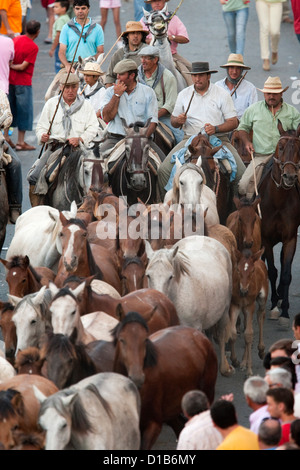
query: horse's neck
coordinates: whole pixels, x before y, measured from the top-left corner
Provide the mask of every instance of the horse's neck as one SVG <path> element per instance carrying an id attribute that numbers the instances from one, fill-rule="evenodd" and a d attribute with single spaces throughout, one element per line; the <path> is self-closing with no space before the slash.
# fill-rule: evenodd
<path id="1" fill-rule="evenodd" d="M 41 282 L 37 280 L 34 274 L 30 268 L 27 270 L 28 276 L 28 283 L 29 293 L 37 292 L 42 286 Z"/>
<path id="2" fill-rule="evenodd" d="M 117 306 L 120 302 L 120 300 L 119 299 L 115 299 L 109 295 L 107 294 L 95 294 L 95 299 L 99 298 L 98 299 L 97 301 L 99 305 L 99 309 L 104 311 L 108 314 L 114 317 L 116 317 L 116 312 Z"/>
<path id="3" fill-rule="evenodd" d="M 88 344 L 88 343 L 96 340 L 96 338 L 86 329 L 85 328 L 81 320 L 81 318 L 79 315 L 77 323 L 78 342 L 82 342 L 84 344 Z"/>

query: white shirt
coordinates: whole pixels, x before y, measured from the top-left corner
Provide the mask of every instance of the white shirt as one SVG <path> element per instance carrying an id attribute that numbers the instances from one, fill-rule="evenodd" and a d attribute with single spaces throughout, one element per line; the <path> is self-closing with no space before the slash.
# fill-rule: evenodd
<path id="1" fill-rule="evenodd" d="M 85 145 L 88 145 L 97 134 L 99 130 L 99 123 L 92 105 L 86 100 L 84 100 L 82 107 L 75 113 L 70 116 L 72 124 L 70 135 L 67 137 L 81 137 Z M 42 134 L 47 133 L 56 108 L 59 97 L 57 96 L 49 99 L 44 106 L 39 120 L 36 127 L 36 135 L 39 143 L 41 143 Z M 64 114 L 62 108 L 59 104 L 51 129 L 51 139 L 56 139 L 65 143 L 65 131 L 63 125 L 63 118 Z M 69 107 L 66 103 L 67 110 Z"/>
<path id="2" fill-rule="evenodd" d="M 210 410 L 208 410 L 194 416 L 186 423 L 184 428 L 180 433 L 177 446 L 177 450 L 215 450 L 222 441 L 223 440 L 221 435 L 214 426 L 211 419 Z"/>
<path id="3" fill-rule="evenodd" d="M 237 116 L 233 101 L 228 92 L 214 84 L 210 83 L 209 87 L 206 93 L 202 95 L 196 92 L 193 85 L 186 88 L 179 93 L 177 99 L 172 115 L 177 118 L 179 114 L 185 113 L 190 101 L 193 91 L 194 95 L 187 114 L 187 120 L 183 127 L 185 134 L 190 135 L 198 134 L 206 123 L 216 126 L 223 124 L 226 120 Z"/>
<path id="4" fill-rule="evenodd" d="M 247 108 L 252 104 L 258 102 L 258 97 L 256 87 L 250 82 L 246 80 L 243 80 L 235 92 L 232 96 L 233 101 L 237 112 L 238 119 L 240 119 Z M 215 83 L 218 87 L 219 86 L 224 89 L 231 95 L 232 91 L 229 88 L 226 83 L 226 76 L 225 78 Z"/>
<path id="5" fill-rule="evenodd" d="M 87 85 L 84 91 L 85 93 L 85 99 L 88 100 L 94 109 L 96 113 L 99 111 L 106 91 L 106 87 L 103 87 L 90 97 L 88 97 L 89 94 L 93 92 L 93 90 L 97 87 L 98 83 L 97 81 L 93 86 Z"/>

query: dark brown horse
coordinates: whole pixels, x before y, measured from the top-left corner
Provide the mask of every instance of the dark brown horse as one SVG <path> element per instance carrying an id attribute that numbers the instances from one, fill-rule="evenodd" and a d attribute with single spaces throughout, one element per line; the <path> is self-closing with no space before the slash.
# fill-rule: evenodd
<path id="1" fill-rule="evenodd" d="M 145 276 L 146 262 L 143 258 L 137 256 L 130 258 L 125 258 L 122 263 L 121 268 L 120 274 L 122 285 L 122 296 L 140 289 L 147 287 L 147 281 Z"/>
<path id="2" fill-rule="evenodd" d="M 264 256 L 267 263 L 269 280 L 271 285 L 271 310 L 278 313 L 277 305 L 281 300 L 280 324 L 287 327 L 289 315 L 289 289 L 291 281 L 291 270 L 297 242 L 297 229 L 300 223 L 300 205 L 299 182 L 300 160 L 300 125 L 297 131 L 284 132 L 279 124 L 280 137 L 274 154 L 272 167 L 270 171 L 261 181 L 258 190 L 261 200 L 262 225 L 261 223 L 262 244 L 265 248 Z M 282 244 L 280 257 L 281 267 L 279 282 L 277 287 L 277 271 L 274 261 L 273 249 L 278 243 Z"/>
<path id="3" fill-rule="evenodd" d="M 227 217 L 232 210 L 232 185 L 230 184 L 229 177 L 221 161 L 217 164 L 213 157 L 223 146 L 213 147 L 210 143 L 206 135 L 198 134 L 192 141 L 188 148 L 191 155 L 188 161 L 195 163 L 200 155 L 202 158 L 202 163 L 201 165 L 206 177 L 206 185 L 215 192 L 217 200 L 217 208 L 221 224 L 225 224 Z"/>
<path id="4" fill-rule="evenodd" d="M 127 376 L 139 387 L 141 398 L 141 419 L 140 424 L 142 436 L 141 449 L 150 450 L 158 437 L 164 423 L 170 425 L 178 436 L 184 424 L 180 418 L 181 412 L 181 399 L 186 392 L 193 389 L 199 389 L 206 393 L 210 404 L 213 400 L 218 367 L 217 358 L 213 346 L 204 334 L 192 328 L 183 326 L 169 327 L 149 336 L 147 325 L 140 315 L 135 312 L 127 314 L 122 322 L 115 328 L 114 333 L 116 351 L 114 363 L 114 371 Z"/>
<path id="5" fill-rule="evenodd" d="M 21 298 L 28 294 L 30 294 L 39 291 L 43 285 L 49 286 L 49 282 L 55 280 L 55 273 L 47 267 L 39 267 L 33 268 L 27 255 L 25 256 L 15 256 L 8 260 L 0 259 L 1 262 L 5 267 L 7 271 L 6 276 L 6 281 L 8 284 L 9 290 L 9 294 L 14 295 Z"/>

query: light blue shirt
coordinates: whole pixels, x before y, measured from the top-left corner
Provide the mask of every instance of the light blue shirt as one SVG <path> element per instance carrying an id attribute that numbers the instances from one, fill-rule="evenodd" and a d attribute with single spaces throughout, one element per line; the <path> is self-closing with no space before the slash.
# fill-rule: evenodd
<path id="1" fill-rule="evenodd" d="M 258 101 L 257 91 L 254 85 L 250 81 L 243 80 L 235 92 L 232 97 L 237 114 L 238 119 L 240 120 L 244 112 L 249 106 Z M 226 90 L 230 94 L 233 92 L 230 90 L 226 83 L 226 78 L 225 78 L 215 83 L 215 84 Z"/>
<path id="2" fill-rule="evenodd" d="M 74 62 L 78 62 L 78 57 L 86 58 L 95 55 L 97 52 L 97 47 L 104 45 L 104 35 L 102 27 L 98 23 L 95 28 L 91 32 L 86 39 L 86 43 L 82 37 L 81 39 L 75 57 Z M 67 46 L 66 53 L 66 58 L 68 62 L 72 62 L 79 39 L 79 35 L 77 35 L 66 23 L 62 29 L 60 35 L 60 43 Z M 91 24 L 91 18 L 88 22 L 84 27 L 83 35 L 85 34 Z M 81 25 L 77 22 L 76 18 L 73 18 L 74 23 L 81 33 Z"/>
<path id="3" fill-rule="evenodd" d="M 158 123 L 158 106 L 155 93 L 152 88 L 149 87 L 140 83 L 137 83 L 136 87 L 129 95 L 125 91 L 120 98 L 119 103 L 118 112 L 113 120 L 109 122 L 107 128 L 108 132 L 116 134 L 126 135 L 126 133 L 122 123 L 121 118 L 125 120 L 128 126 L 139 121 L 145 123 L 151 118 L 151 122 Z M 114 87 L 112 86 L 107 89 L 101 104 L 101 114 L 103 113 L 103 109 L 110 101 L 114 93 Z"/>

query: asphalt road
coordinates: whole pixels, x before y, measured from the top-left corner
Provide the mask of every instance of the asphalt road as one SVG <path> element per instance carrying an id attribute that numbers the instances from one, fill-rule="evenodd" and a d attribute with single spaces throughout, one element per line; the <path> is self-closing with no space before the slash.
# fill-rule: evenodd
<path id="1" fill-rule="evenodd" d="M 178 52 L 183 55 L 191 61 L 209 61 L 212 69 L 218 68 L 220 72 L 213 77 L 217 80 L 224 77 L 224 70 L 218 67 L 226 62 L 229 54 L 226 31 L 219 2 L 210 0 L 184 0 L 177 14 L 187 27 L 190 38 L 190 44 L 179 46 Z M 295 106 L 300 111 L 299 102 L 300 73 L 298 69 L 300 64 L 300 45 L 297 41 L 292 24 L 282 23 L 278 63 L 268 72 L 262 71 L 262 62 L 260 58 L 258 22 L 255 9 L 255 1 L 250 2 L 250 13 L 247 29 L 246 45 L 244 58 L 245 62 L 252 69 L 248 72 L 247 79 L 251 81 L 259 88 L 263 88 L 264 83 L 268 76 L 279 76 L 284 87 L 290 86 L 284 96 L 285 101 Z M 33 0 L 30 18 L 39 20 L 42 26 L 40 35 L 36 42 L 40 46 L 33 79 L 34 113 L 36 123 L 43 106 L 45 93 L 54 76 L 54 59 L 49 57 L 48 53 L 50 46 L 43 43 L 47 35 L 46 13 L 38 0 Z M 237 369 L 235 375 L 230 378 L 218 377 L 215 396 L 219 397 L 230 392 L 234 393 L 234 400 L 240 424 L 248 426 L 248 420 L 251 410 L 246 405 L 243 394 L 243 383 L 245 379 L 245 373 Z M 300 311 L 299 264 L 299 247 L 293 263 L 293 276 L 290 292 L 290 314 L 291 318 Z M 39 154 L 40 149 L 37 145 L 37 151 L 18 153 L 22 163 L 24 197 L 23 202 L 23 212 L 30 208 L 26 175 L 29 169 Z M 273 342 L 284 337 L 292 337 L 291 329 L 287 331 L 279 328 L 276 323 L 266 319 L 264 329 L 264 338 L 267 349 Z M 157 449 L 174 449 L 176 445 L 174 434 L 166 427 L 155 447 Z M 109 51 L 116 39 L 115 31 L 111 11 L 105 31 L 105 54 Z M 255 334 L 255 339 L 253 347 L 253 374 L 264 375 L 262 363 L 257 354 L 257 324 L 254 320 Z M 126 21 L 134 19 L 132 1 L 122 1 L 121 16 L 122 30 L 125 30 Z M 6 300 L 7 290 L 3 266 L 0 265 L 0 300 Z M 7 249 L 14 233 L 14 226 L 9 225 L 1 257 L 5 258 Z M 91 0 L 91 16 L 96 20 L 100 21 L 99 1 Z M 37 144 L 34 131 L 26 133 L 26 141 L 32 144 Z M 243 336 L 238 338 L 237 354 L 241 359 L 243 351 Z M 180 0 L 171 0 L 168 4 L 170 10 L 174 11 Z M 15 129 L 11 139 L 16 142 L 17 134 Z M 105 71 L 109 58 L 101 65 Z M 278 257 L 279 246 L 276 251 Z"/>

